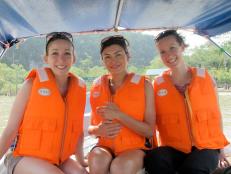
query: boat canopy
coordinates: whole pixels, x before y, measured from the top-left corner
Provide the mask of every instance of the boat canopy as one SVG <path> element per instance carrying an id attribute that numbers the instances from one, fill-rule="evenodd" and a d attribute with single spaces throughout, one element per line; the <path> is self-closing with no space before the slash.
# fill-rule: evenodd
<path id="1" fill-rule="evenodd" d="M 55 31 L 64 31 L 72 33 L 88 33 L 127 30 L 151 30 L 172 28 L 173 29 L 181 29 L 190 30 L 200 35 L 209 37 L 221 34 L 231 30 L 231 0 L 1 0 L 0 7 L 0 45 L 3 49 L 8 48 L 16 43 L 25 38 L 39 36 Z"/>

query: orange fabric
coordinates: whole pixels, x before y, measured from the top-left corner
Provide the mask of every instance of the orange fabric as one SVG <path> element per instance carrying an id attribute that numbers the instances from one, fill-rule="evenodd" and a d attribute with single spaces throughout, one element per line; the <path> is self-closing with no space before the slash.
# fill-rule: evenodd
<path id="1" fill-rule="evenodd" d="M 113 96 L 110 95 L 109 88 L 108 79 L 108 75 L 105 75 L 97 79 L 93 84 L 91 91 L 90 100 L 92 109 L 91 124 L 94 125 L 98 125 L 103 119 L 101 116 L 96 114 L 96 108 L 99 106 L 105 105 L 106 103 L 111 101 L 115 103 L 119 107 L 121 111 L 134 118 L 138 120 L 143 121 L 144 119 L 145 105 L 145 90 L 144 85 L 145 81 L 145 77 L 133 74 L 129 74 L 126 78 L 124 83 L 116 92 Z M 144 142 L 145 144 L 145 139 L 128 128 L 124 126 L 118 136 L 113 139 L 111 139 L 100 137 L 99 140 L 98 145 L 107 147 L 111 148 L 113 152 L 117 155 L 117 154 L 126 150 L 133 149 L 145 149 Z M 137 84 L 132 82 L 135 76 L 140 78 Z"/>
<path id="2" fill-rule="evenodd" d="M 160 76 L 155 79 L 154 84 L 154 89 L 156 109 L 157 127 L 159 134 L 159 140 L 160 146 L 170 146 L 183 152 L 187 153 L 191 151 L 191 147 L 195 146 L 199 149 L 203 149 L 207 148 L 212 149 L 217 149 L 222 148 L 229 143 L 224 136 L 222 131 L 221 124 L 221 117 L 218 104 L 216 97 L 216 92 L 211 78 L 206 70 L 194 68 L 191 68 L 193 79 L 188 87 L 188 99 L 179 93 L 175 87 L 172 83 L 167 70 Z"/>
<path id="3" fill-rule="evenodd" d="M 44 70 L 48 76 L 48 80 L 41 82 L 39 76 L 38 70 L 32 70 L 26 79 L 33 78 L 33 84 L 30 96 L 19 131 L 19 137 L 16 148 L 14 152 L 14 156 L 32 156 L 41 158 L 55 164 L 59 164 L 66 160 L 71 155 L 76 152 L 77 141 L 80 135 L 83 131 L 83 120 L 86 96 L 86 89 L 85 85 L 81 80 L 70 73 L 68 78 L 70 78 L 68 92 L 64 100 L 58 91 L 52 71 L 48 67 Z"/>

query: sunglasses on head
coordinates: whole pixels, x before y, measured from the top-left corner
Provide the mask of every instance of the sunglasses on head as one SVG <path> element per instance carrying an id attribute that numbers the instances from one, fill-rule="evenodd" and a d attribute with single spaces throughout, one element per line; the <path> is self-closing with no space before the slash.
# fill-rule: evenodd
<path id="1" fill-rule="evenodd" d="M 109 36 L 101 40 L 101 47 L 106 43 L 110 41 L 121 41 L 125 43 L 127 45 L 129 45 L 127 40 L 121 35 L 112 35 L 114 36 Z"/>
<path id="2" fill-rule="evenodd" d="M 155 41 L 159 41 L 161 39 L 170 35 L 177 35 L 177 31 L 175 30 L 166 30 L 161 32 L 155 37 Z"/>
<path id="3" fill-rule="evenodd" d="M 47 43 L 52 39 L 67 39 L 71 41 L 72 42 L 73 42 L 73 38 L 71 34 L 67 32 L 52 32 L 46 35 L 46 43 Z"/>

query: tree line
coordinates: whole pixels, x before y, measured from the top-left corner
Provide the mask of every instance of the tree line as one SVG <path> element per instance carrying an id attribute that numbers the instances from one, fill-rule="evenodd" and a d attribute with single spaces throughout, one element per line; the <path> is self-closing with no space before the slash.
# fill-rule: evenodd
<path id="1" fill-rule="evenodd" d="M 184 56 L 187 63 L 187 64 L 191 66 L 204 68 L 208 69 L 210 74 L 212 75 L 218 86 L 219 87 L 230 88 L 231 86 L 231 57 L 227 56 L 224 52 L 224 50 L 225 50 L 230 53 L 231 53 L 231 41 L 227 41 L 221 45 L 223 49 L 220 49 L 210 43 L 208 43 L 202 46 L 193 49 L 189 51 L 191 52 Z M 164 66 L 159 58 L 155 57 L 151 62 L 149 67 L 148 65 L 148 68 L 163 68 Z"/>
<path id="2" fill-rule="evenodd" d="M 44 64 L 42 58 L 44 54 L 46 41 L 45 37 L 36 37 L 28 39 L 23 43 L 17 45 L 8 50 L 3 57 L 1 62 L 8 64 L 8 65 L 13 64 L 22 64 L 24 68 L 28 70 L 34 67 L 40 67 Z M 78 35 L 74 35 L 74 41 L 75 50 L 77 57 L 77 61 L 75 65 L 77 67 L 85 67 L 87 63 L 87 68 L 92 68 L 97 65 L 97 66 L 101 66 L 100 49 L 100 42 L 102 38 L 103 38 L 116 33 L 107 33 L 105 34 Z M 153 46 L 153 36 L 134 32 L 120 32 L 115 34 L 122 34 L 128 41 L 129 39 L 131 56 L 130 64 L 136 67 L 144 67 L 149 65 L 149 63 L 155 54 L 155 50 Z"/>
<path id="3" fill-rule="evenodd" d="M 20 45 L 15 46 L 6 53 L 0 62 L 0 95 L 15 95 L 20 87 L 26 75 L 30 69 L 43 66 L 42 58 L 44 53 L 43 52 L 45 48 L 45 38 L 33 38 Z M 111 34 L 110 32 L 109 34 L 93 35 L 83 35 L 75 36 L 74 40 L 75 48 L 77 55 L 77 63 L 72 67 L 71 72 L 80 76 L 87 82 L 88 90 L 93 79 L 107 72 L 102 65 L 99 52 L 101 39 Z M 229 87 L 231 84 L 231 59 L 227 56 L 219 49 L 213 45 L 208 43 L 200 47 L 197 47 L 191 50 L 188 50 L 185 56 L 186 61 L 189 65 L 197 67 L 206 67 L 209 71 L 216 81 L 219 87 Z M 158 56 L 154 47 L 153 36 L 139 33 L 121 33 L 129 40 L 130 44 L 131 59 L 129 65 L 129 70 L 135 72 L 142 74 L 145 74 L 147 69 L 159 68 L 163 68 L 164 66 Z M 222 44 L 222 47 L 229 52 L 231 52 L 231 40 Z"/>

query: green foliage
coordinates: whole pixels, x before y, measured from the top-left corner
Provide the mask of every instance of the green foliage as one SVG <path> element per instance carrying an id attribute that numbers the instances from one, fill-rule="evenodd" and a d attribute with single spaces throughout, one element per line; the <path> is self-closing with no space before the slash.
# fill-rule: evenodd
<path id="1" fill-rule="evenodd" d="M 10 95 L 8 96 L 16 95 L 16 94 L 22 83 L 24 79 L 26 74 L 26 70 L 20 65 L 13 64 L 10 66 L 5 65 L 7 64 L 0 63 L 0 95 Z"/>
<path id="2" fill-rule="evenodd" d="M 88 91 L 89 90 L 92 83 L 95 78 L 100 76 L 106 73 L 107 71 L 101 66 L 94 66 L 93 68 L 81 69 L 76 67 L 72 67 L 71 70 L 71 72 L 78 76 L 83 78 L 85 80 L 87 87 Z"/>
<path id="3" fill-rule="evenodd" d="M 231 84 L 231 74 L 230 70 L 231 66 L 231 58 L 224 54 L 223 49 L 219 49 L 213 45 L 209 45 L 207 44 L 198 48 L 194 49 L 192 55 L 185 56 L 186 61 L 189 65 L 197 67 L 204 67 L 208 69 L 213 77 L 216 81 L 218 85 L 219 86 L 223 86 L 227 84 Z M 231 42 L 229 41 L 230 42 L 225 42 L 222 46 L 226 51 L 231 52 Z"/>
<path id="4" fill-rule="evenodd" d="M 129 40 L 131 57 L 128 67 L 129 71 L 135 72 L 144 75 L 147 69 L 159 68 L 163 68 L 164 66 L 159 56 L 155 55 L 154 45 L 152 36 L 138 33 L 130 33 L 122 32 L 120 33 L 112 33 L 92 35 L 81 35 L 75 38 L 74 42 L 76 48 L 77 58 L 75 65 L 71 68 L 71 72 L 81 77 L 86 81 L 87 87 L 89 89 L 94 79 L 108 72 L 103 67 L 99 51 L 100 49 L 100 40 L 107 36 L 115 34 L 122 34 Z M 42 57 L 44 53 L 45 38 L 33 38 L 24 43 L 9 50 L 4 56 L 0 64 L 0 95 L 14 95 L 16 94 L 26 75 L 31 68 L 41 67 L 43 64 Z M 190 66 L 201 67 L 206 67 L 219 85 L 220 86 L 231 84 L 231 59 L 222 52 L 224 51 L 214 46 L 207 44 L 189 51 L 192 54 L 185 55 L 185 60 Z M 222 47 L 231 54 L 231 41 L 223 43 Z"/>
<path id="5" fill-rule="evenodd" d="M 95 66 L 100 66 L 101 64 L 100 47 L 100 43 L 101 39 L 110 35 L 120 34 L 126 37 L 130 44 L 130 49 L 131 59 L 130 64 L 139 68 L 144 66 L 148 66 L 150 62 L 153 58 L 155 54 L 155 51 L 153 43 L 153 39 L 151 35 L 145 35 L 141 33 L 131 32 L 120 32 L 118 33 L 112 32 L 104 34 L 99 34 L 79 35 L 74 37 L 74 41 L 75 49 L 77 60 L 75 64 L 78 68 L 91 68 Z M 43 65 L 43 60 L 42 58 L 44 54 L 45 50 L 45 38 L 35 37 L 37 38 L 31 38 L 27 39 L 24 43 L 14 46 L 6 52 L 1 61 L 2 63 L 6 63 L 7 65 L 16 64 L 22 64 L 25 69 L 29 70 L 33 68 L 40 67 Z"/>
<path id="6" fill-rule="evenodd" d="M 219 69 L 222 67 L 224 67 L 225 55 L 221 53 L 219 49 L 211 45 L 206 45 L 199 48 L 196 48 L 191 56 L 186 56 L 186 63 L 187 61 L 189 65 L 200 67 L 205 67 L 209 69 L 214 68 Z"/>
<path id="7" fill-rule="evenodd" d="M 165 67 L 160 58 L 159 57 L 155 57 L 150 63 L 150 66 L 147 68 L 151 69 L 155 69 L 164 68 Z"/>
<path id="8" fill-rule="evenodd" d="M 220 70 L 215 69 L 211 69 L 213 70 L 210 70 L 210 74 L 215 78 L 216 82 L 218 85 L 219 86 L 221 87 L 229 84 L 230 86 L 231 84 L 231 70 L 219 69 Z"/>
<path id="9" fill-rule="evenodd" d="M 110 33 L 93 35 L 81 35 L 76 38 L 76 40 L 75 44 L 77 48 L 77 54 L 80 61 L 88 57 L 91 61 L 93 66 L 96 65 L 98 66 L 101 65 L 100 46 L 101 39 L 111 35 L 116 35 L 120 34 L 122 35 L 129 41 L 130 45 L 129 49 L 131 57 L 130 62 L 130 64 L 137 67 L 148 66 L 150 61 L 151 61 L 155 54 L 154 44 L 153 41 L 153 37 L 150 35 L 145 35 L 140 33 L 132 32 L 120 32 L 118 33 L 112 32 Z M 80 67 L 82 65 L 77 62 L 76 66 Z"/>

